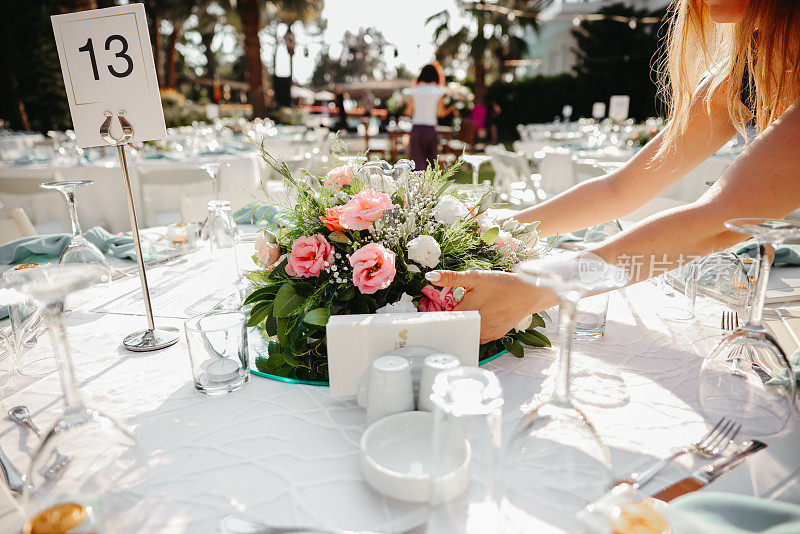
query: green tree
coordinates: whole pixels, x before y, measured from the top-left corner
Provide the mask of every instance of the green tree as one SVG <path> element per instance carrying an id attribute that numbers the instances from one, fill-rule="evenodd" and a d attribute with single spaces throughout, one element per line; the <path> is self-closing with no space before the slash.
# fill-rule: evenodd
<path id="1" fill-rule="evenodd" d="M 527 44 L 524 38 L 524 29 L 529 28 L 538 29 L 537 20 L 537 10 L 540 0 L 498 0 L 494 2 L 455 0 L 460 9 L 470 16 L 472 22 L 453 28 L 449 10 L 444 10 L 429 17 L 425 23 L 436 25 L 432 36 L 437 47 L 436 58 L 442 65 L 466 62 L 470 64 L 474 77 L 474 93 L 477 101 L 483 101 L 487 84 L 487 73 L 494 72 L 497 78 L 507 70 L 505 61 L 520 59 L 527 49 Z"/>
<path id="2" fill-rule="evenodd" d="M 644 117 L 658 115 L 657 87 L 652 76 L 654 66 L 659 56 L 661 43 L 664 36 L 665 26 L 661 24 L 630 24 L 611 19 L 592 21 L 584 21 L 573 32 L 576 42 L 576 62 L 575 73 L 582 87 L 594 101 L 608 101 L 609 97 L 616 94 L 631 95 L 630 112 L 631 117 Z M 619 3 L 601 9 L 599 13 L 635 19 L 656 16 L 663 20 L 666 11 L 652 12 L 631 8 Z M 590 110 L 575 110 L 587 115 Z"/>

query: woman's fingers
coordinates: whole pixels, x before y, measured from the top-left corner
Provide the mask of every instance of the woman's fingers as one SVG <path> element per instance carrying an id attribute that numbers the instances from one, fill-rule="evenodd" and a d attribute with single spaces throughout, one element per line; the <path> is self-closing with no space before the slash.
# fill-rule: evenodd
<path id="1" fill-rule="evenodd" d="M 441 270 L 426 273 L 425 278 L 433 285 L 441 287 L 461 287 L 468 288 L 472 286 L 472 280 L 473 274 L 468 271 L 461 272 Z"/>

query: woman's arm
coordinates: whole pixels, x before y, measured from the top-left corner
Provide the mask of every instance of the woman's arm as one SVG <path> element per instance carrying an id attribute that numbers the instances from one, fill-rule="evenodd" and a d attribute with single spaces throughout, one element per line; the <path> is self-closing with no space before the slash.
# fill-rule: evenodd
<path id="1" fill-rule="evenodd" d="M 664 141 L 664 132 L 659 134 L 621 168 L 607 175 L 585 181 L 554 197 L 515 216 L 521 222 L 541 221 L 540 231 L 543 238 L 578 230 L 626 216 L 659 195 L 715 152 L 736 133 L 729 120 L 723 88 L 719 90 L 711 97 L 710 108 L 704 99 L 704 89 L 699 90 L 692 105 L 691 118 L 685 133 L 677 139 L 666 156 L 661 159 L 653 160 Z"/>
<path id="2" fill-rule="evenodd" d="M 404 115 L 411 117 L 413 116 L 414 104 L 414 100 L 413 96 L 409 96 L 408 99 L 406 107 L 404 113 Z"/>
<path id="3" fill-rule="evenodd" d="M 454 106 L 446 107 L 444 104 L 444 96 L 441 96 L 437 103 L 437 113 L 439 118 L 443 118 L 454 111 L 455 107 Z"/>
<path id="4" fill-rule="evenodd" d="M 690 256 L 703 256 L 743 241 L 746 236 L 725 229 L 724 221 L 739 217 L 758 217 L 781 218 L 800 206 L 800 128 L 800 100 L 777 121 L 760 135 L 737 159 L 707 193 L 693 203 L 652 216 L 591 250 L 609 263 L 626 265 L 631 273 L 633 283 L 678 266 Z M 478 309 L 481 313 L 481 341 L 485 342 L 502 336 L 528 314 L 547 309 L 556 303 L 552 292 L 534 288 L 510 273 L 479 271 L 464 272 L 434 271 L 428 274 L 428 279 L 437 286 L 463 286 L 468 291 L 456 309 Z"/>

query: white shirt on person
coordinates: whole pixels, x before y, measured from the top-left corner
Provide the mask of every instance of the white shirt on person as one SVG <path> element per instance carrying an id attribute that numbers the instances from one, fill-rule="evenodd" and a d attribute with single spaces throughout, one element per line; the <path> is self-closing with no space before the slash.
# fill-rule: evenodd
<path id="1" fill-rule="evenodd" d="M 419 125 L 436 126 L 438 123 L 438 103 L 444 92 L 442 88 L 435 84 L 429 83 L 421 83 L 412 89 L 413 104 L 412 125 Z"/>

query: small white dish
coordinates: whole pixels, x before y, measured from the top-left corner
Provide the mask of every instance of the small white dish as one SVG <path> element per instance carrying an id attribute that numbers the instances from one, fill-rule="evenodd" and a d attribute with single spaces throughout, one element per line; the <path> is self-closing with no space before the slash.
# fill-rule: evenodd
<path id="1" fill-rule="evenodd" d="M 375 490 L 394 499 L 414 503 L 427 503 L 430 497 L 430 477 L 432 468 L 431 447 L 433 416 L 430 412 L 409 411 L 396 414 L 380 419 L 368 428 L 361 439 L 361 467 L 364 478 Z M 442 448 L 452 452 L 437 469 L 447 473 L 437 479 L 437 492 L 446 500 L 452 499 L 464 492 L 469 483 L 469 469 L 471 458 L 471 449 L 462 432 L 453 425 L 444 434 L 446 440 L 453 440 L 452 445 Z"/>

